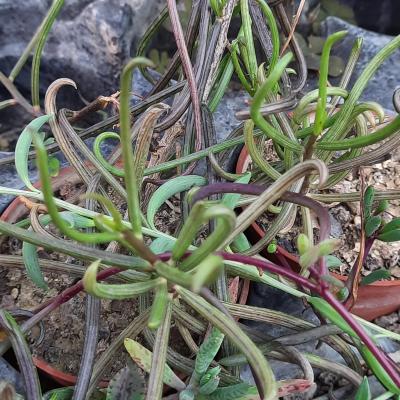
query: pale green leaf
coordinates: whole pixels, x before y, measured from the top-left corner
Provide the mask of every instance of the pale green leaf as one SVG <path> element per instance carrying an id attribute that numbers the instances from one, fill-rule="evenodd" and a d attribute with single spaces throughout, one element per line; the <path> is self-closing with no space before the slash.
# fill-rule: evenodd
<path id="1" fill-rule="evenodd" d="M 206 184 L 206 179 L 203 177 L 195 175 L 189 175 L 187 176 L 180 176 L 170 180 L 158 188 L 152 196 L 149 202 L 147 209 L 147 220 L 151 228 L 156 229 L 154 222 L 154 218 L 157 212 L 164 202 L 171 197 L 176 194 L 188 190 L 194 186 L 202 186 Z"/>
<path id="2" fill-rule="evenodd" d="M 35 119 L 27 125 L 20 135 L 16 145 L 15 152 L 15 165 L 18 175 L 27 188 L 33 191 L 39 191 L 32 184 L 29 179 L 28 164 L 28 156 L 32 142 L 32 134 L 35 133 L 36 134 L 43 125 L 48 122 L 52 115 L 44 115 Z"/>
<path id="3" fill-rule="evenodd" d="M 147 349 L 143 346 L 134 340 L 129 338 L 125 338 L 124 345 L 130 356 L 135 363 L 146 372 L 150 374 L 151 366 L 152 352 Z M 163 382 L 167 385 L 177 390 L 181 391 L 185 389 L 186 385 L 182 381 L 172 370 L 167 364 L 164 368 Z"/>

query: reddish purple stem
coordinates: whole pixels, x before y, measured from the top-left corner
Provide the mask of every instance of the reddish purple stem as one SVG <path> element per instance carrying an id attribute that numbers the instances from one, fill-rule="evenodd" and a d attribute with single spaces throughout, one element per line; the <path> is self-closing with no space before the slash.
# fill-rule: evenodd
<path id="1" fill-rule="evenodd" d="M 400 377 L 396 370 L 383 352 L 379 349 L 361 326 L 357 322 L 344 306 L 343 304 L 338 301 L 332 293 L 327 290 L 323 290 L 321 295 L 342 317 L 347 323 L 354 331 L 364 343 L 375 357 L 391 378 L 396 385 L 400 388 Z"/>
<path id="2" fill-rule="evenodd" d="M 219 252 L 217 254 L 221 255 L 225 260 L 233 261 L 245 264 L 252 265 L 263 270 L 266 270 L 272 273 L 281 275 L 310 290 L 318 293 L 318 287 L 313 283 L 307 279 L 290 270 L 288 270 L 269 261 L 256 258 L 253 257 L 235 253 Z"/>

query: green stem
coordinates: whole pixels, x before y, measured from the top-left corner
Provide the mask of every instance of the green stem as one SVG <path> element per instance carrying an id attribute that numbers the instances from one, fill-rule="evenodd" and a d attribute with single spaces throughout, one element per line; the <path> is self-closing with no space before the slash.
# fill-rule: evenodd
<path id="1" fill-rule="evenodd" d="M 142 239 L 142 229 L 140 208 L 138 188 L 138 184 L 134 168 L 134 163 L 133 150 L 130 133 L 131 125 L 129 107 L 130 96 L 132 85 L 132 70 L 139 65 L 143 66 L 152 67 L 153 65 L 151 61 L 145 58 L 138 57 L 131 60 L 124 68 L 121 75 L 120 108 L 120 131 L 122 151 L 124 164 L 125 182 L 127 194 L 127 201 L 128 211 L 133 233 L 138 239 Z"/>
<path id="2" fill-rule="evenodd" d="M 39 96 L 40 82 L 40 65 L 42 52 L 46 42 L 49 33 L 54 22 L 62 8 L 64 4 L 64 0 L 54 0 L 54 1 L 43 23 L 43 26 L 37 39 L 37 46 L 34 55 L 32 63 L 31 80 L 31 87 L 32 105 L 35 107 L 40 108 L 40 100 Z M 19 72 L 18 70 L 14 71 L 15 66 L 10 76 L 15 74 Z M 22 67 L 22 65 L 18 65 L 18 69 Z"/>

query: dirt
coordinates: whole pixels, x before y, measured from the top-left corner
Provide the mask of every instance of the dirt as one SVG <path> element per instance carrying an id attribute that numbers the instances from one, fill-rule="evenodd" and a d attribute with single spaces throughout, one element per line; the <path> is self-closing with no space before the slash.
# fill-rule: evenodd
<path id="1" fill-rule="evenodd" d="M 52 365 L 64 372 L 75 374 L 79 371 L 80 360 L 84 343 L 85 305 L 85 294 L 81 293 L 51 313 L 44 319 L 45 339 L 39 345 L 33 346 L 31 350 L 33 355 L 44 359 Z M 1 307 L 11 311 L 16 309 L 33 310 L 37 307 L 72 285 L 76 281 L 66 274 L 44 273 L 45 280 L 49 287 L 47 292 L 36 287 L 26 275 L 24 271 L 18 269 L 10 270 L 0 268 L 0 274 L 3 278 L 0 283 L 0 292 L 2 296 Z M 99 338 L 97 349 L 97 358 L 107 349 L 109 345 L 118 335 L 139 313 L 137 307 L 137 299 L 127 301 L 102 300 L 100 317 Z M 127 356 L 122 352 L 112 361 L 112 368 L 106 372 L 106 378 L 110 377 L 126 365 Z M 14 242 L 14 251 L 10 253 L 15 254 L 21 253 Z"/>
<path id="2" fill-rule="evenodd" d="M 374 321 L 375 324 L 388 330 L 392 332 L 400 334 L 400 310 L 398 310 L 398 311 L 388 315 L 380 317 L 375 320 Z M 399 361 L 396 361 L 400 363 L 400 358 Z"/>
<path id="3" fill-rule="evenodd" d="M 356 259 L 360 249 L 359 243 L 361 223 L 360 202 L 344 202 L 328 204 L 332 227 L 331 236 L 340 239 L 340 248 L 333 254 L 342 261 L 342 265 L 335 271 L 346 275 Z M 400 185 L 400 148 L 393 152 L 390 159 L 382 163 L 363 168 L 366 186 L 371 185 L 378 191 L 398 189 Z M 400 279 L 400 242 L 387 243 L 376 240 L 368 256 L 362 272 L 365 276 L 377 269 L 384 268 L 389 270 L 393 279 Z M 295 222 L 289 233 L 277 234 L 277 242 L 290 252 L 297 253 L 296 239 L 301 232 L 301 221 L 298 215 Z M 329 193 L 348 193 L 360 190 L 360 180 L 357 172 L 351 172 L 344 180 L 327 191 Z M 400 201 L 391 201 L 387 212 L 381 214 L 386 222 L 395 217 L 400 217 Z M 267 213 L 259 218 L 258 223 L 267 231 L 269 226 L 275 217 L 273 214 Z M 318 223 L 314 219 L 314 239 L 318 240 Z M 272 153 L 266 148 L 265 155 Z M 268 159 L 268 161 L 276 161 L 276 159 Z"/>
<path id="4" fill-rule="evenodd" d="M 342 273 L 346 273 L 357 257 L 360 247 L 359 241 L 361 222 L 359 202 L 337 204 L 330 208 L 330 212 L 333 218 L 333 225 L 335 225 L 335 220 L 338 236 L 341 241 L 341 245 L 336 254 L 344 263 L 338 270 Z M 378 191 L 392 190 L 400 188 L 400 149 L 396 149 L 389 160 L 373 166 L 363 168 L 363 173 L 365 177 L 365 185 L 371 185 Z M 366 275 L 375 270 L 381 268 L 385 268 L 390 271 L 393 279 L 400 279 L 400 242 L 387 243 L 376 240 L 364 266 L 363 274 Z M 353 192 L 360 189 L 360 181 L 358 175 L 354 173 L 350 173 L 341 183 L 333 187 L 332 191 L 339 193 L 344 193 Z M 389 221 L 395 217 L 400 217 L 400 201 L 390 201 L 389 208 L 382 215 L 385 221 Z"/>

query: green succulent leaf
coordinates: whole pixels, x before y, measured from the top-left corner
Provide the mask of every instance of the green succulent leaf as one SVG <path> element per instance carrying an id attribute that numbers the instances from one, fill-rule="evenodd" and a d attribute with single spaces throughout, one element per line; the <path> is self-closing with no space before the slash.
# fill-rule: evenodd
<path id="1" fill-rule="evenodd" d="M 374 202 L 375 190 L 372 186 L 370 186 L 365 190 L 364 197 L 364 217 L 367 221 L 370 216 L 371 216 L 373 203 Z"/>
<path id="2" fill-rule="evenodd" d="M 400 229 L 400 218 L 395 218 L 391 220 L 391 221 L 384 225 L 380 231 L 381 234 L 387 233 L 394 230 Z"/>
<path id="3" fill-rule="evenodd" d="M 278 247 L 277 248 L 277 243 L 275 242 L 271 242 L 267 247 L 267 252 L 271 254 L 272 254 L 276 252 Z"/>
<path id="4" fill-rule="evenodd" d="M 193 269 L 191 271 L 193 274 L 193 279 L 192 290 L 198 293 L 203 286 L 207 286 L 212 283 L 216 280 L 223 270 L 223 258 L 219 256 L 211 254 L 203 260 Z"/>
<path id="5" fill-rule="evenodd" d="M 338 257 L 331 255 L 327 255 L 325 258 L 327 266 L 329 269 L 333 269 L 341 266 L 343 263 Z"/>
<path id="6" fill-rule="evenodd" d="M 53 157 L 49 157 L 48 161 L 49 173 L 51 177 L 55 177 L 58 176 L 60 168 L 60 162 L 57 157 L 51 156 Z"/>
<path id="7" fill-rule="evenodd" d="M 232 249 L 236 252 L 242 252 L 249 249 L 251 247 L 250 243 L 247 238 L 243 232 L 242 232 L 237 236 L 236 236 L 231 245 L 231 249 Z"/>
<path id="8" fill-rule="evenodd" d="M 127 351 L 134 362 L 142 369 L 146 372 L 150 374 L 151 366 L 152 352 L 150 351 L 134 340 L 129 338 L 125 338 L 124 345 Z M 167 385 L 179 391 L 185 390 L 186 386 L 182 381 L 172 370 L 168 365 L 165 365 L 163 378 L 163 382 Z"/>
<path id="9" fill-rule="evenodd" d="M 195 175 L 189 175 L 187 176 L 180 176 L 170 180 L 158 188 L 154 193 L 150 199 L 147 209 L 147 220 L 151 228 L 156 229 L 154 222 L 154 218 L 157 212 L 164 202 L 171 197 L 176 194 L 188 190 L 194 186 L 202 186 L 206 184 L 206 179 L 203 177 Z"/>
<path id="10" fill-rule="evenodd" d="M 355 398 L 355 400 L 371 400 L 372 396 L 371 395 L 370 389 L 367 377 L 364 377 L 362 382 L 359 388 L 356 393 Z"/>
<path id="11" fill-rule="evenodd" d="M 39 190 L 34 187 L 30 181 L 29 177 L 28 166 L 28 156 L 32 142 L 32 133 L 38 134 L 39 131 L 45 123 L 47 123 L 51 117 L 51 115 L 44 115 L 35 119 L 27 125 L 20 135 L 16 145 L 15 152 L 15 165 L 18 175 L 27 188 L 33 191 L 38 192 Z"/>
<path id="12" fill-rule="evenodd" d="M 380 280 L 387 279 L 391 277 L 391 273 L 388 270 L 384 269 L 379 269 L 370 273 L 369 275 L 362 277 L 361 282 L 360 284 L 364 286 L 368 285 Z"/>
<path id="13" fill-rule="evenodd" d="M 247 383 L 240 383 L 238 384 L 220 388 L 217 388 L 214 392 L 210 394 L 208 398 L 211 400 L 235 400 L 242 399 L 244 400 L 248 398 L 255 398 L 258 394 L 256 387 L 248 385 Z"/>
<path id="14" fill-rule="evenodd" d="M 226 206 L 231 209 L 234 209 L 241 196 L 241 194 L 233 193 L 227 193 L 222 196 L 221 202 Z M 249 183 L 249 182 L 251 178 L 251 173 L 247 173 L 235 180 L 235 183 L 241 183 L 245 184 Z"/>
<path id="15" fill-rule="evenodd" d="M 365 228 L 365 233 L 367 237 L 371 237 L 379 228 L 382 222 L 382 220 L 380 216 L 370 216 L 370 217 L 366 219 Z"/>
<path id="16" fill-rule="evenodd" d="M 163 237 L 159 237 L 152 241 L 152 242 L 149 247 L 151 251 L 155 254 L 160 254 L 166 252 L 171 251 L 175 243 L 176 242 L 170 239 L 171 238 Z"/>
<path id="17" fill-rule="evenodd" d="M 200 247 L 193 251 L 191 255 L 182 261 L 179 266 L 182 270 L 187 271 L 195 267 L 211 253 L 217 250 L 222 244 L 232 231 L 235 225 L 236 217 L 233 211 L 224 205 L 220 204 L 210 206 L 205 202 L 197 202 L 193 207 L 178 237 L 176 244 L 173 249 L 172 254 L 172 259 L 179 260 L 194 239 L 197 232 L 201 225 L 211 220 L 216 219 L 216 226 L 214 231 L 202 243 Z"/>
<path id="18" fill-rule="evenodd" d="M 309 238 L 305 234 L 301 233 L 298 237 L 297 240 L 297 247 L 299 251 L 299 254 L 302 255 L 306 253 L 309 249 L 311 245 Z"/>
<path id="19" fill-rule="evenodd" d="M 122 284 L 103 284 L 97 282 L 97 274 L 100 263 L 99 259 L 90 265 L 87 269 L 82 280 L 85 290 L 92 295 L 101 298 L 117 300 L 132 298 L 155 288 L 164 281 L 163 278 L 158 278 L 142 282 Z"/>
<path id="20" fill-rule="evenodd" d="M 399 241 L 400 239 L 400 229 L 393 229 L 393 230 L 383 233 L 382 233 L 378 235 L 378 239 L 385 242 L 392 242 Z"/>
<path id="21" fill-rule="evenodd" d="M 199 382 L 200 386 L 202 386 L 209 382 L 209 381 L 213 379 L 219 375 L 221 371 L 221 367 L 220 366 L 216 366 L 216 367 L 210 369 L 205 373 L 204 373 Z"/>
<path id="22" fill-rule="evenodd" d="M 214 327 L 213 327 L 209 336 L 205 340 L 200 347 L 196 357 L 195 364 L 195 375 L 199 380 L 206 372 L 214 358 L 218 352 L 223 341 L 225 336 L 221 331 Z"/>
<path id="23" fill-rule="evenodd" d="M 136 365 L 130 362 L 126 367 L 122 369 L 111 379 L 109 384 L 107 390 L 106 400 L 143 400 L 145 397 L 145 381 L 143 373 L 140 373 Z"/>
<path id="24" fill-rule="evenodd" d="M 153 302 L 148 322 L 148 327 L 151 329 L 157 329 L 160 325 L 164 319 L 167 306 L 168 302 L 168 292 L 167 281 L 164 279 L 156 288 Z"/>
<path id="25" fill-rule="evenodd" d="M 179 393 L 179 400 L 194 400 L 195 398 L 195 394 L 193 390 L 191 389 L 185 389 Z"/>
<path id="26" fill-rule="evenodd" d="M 336 239 L 327 239 L 318 244 L 309 248 L 305 253 L 301 255 L 300 260 L 300 264 L 303 268 L 307 268 L 312 265 L 321 257 L 326 256 L 336 250 L 340 243 L 340 241 Z"/>
<path id="27" fill-rule="evenodd" d="M 62 388 L 58 388 L 47 392 L 43 395 L 43 400 L 69 400 L 71 399 L 73 395 L 74 389 L 73 387 L 66 387 Z"/>
<path id="28" fill-rule="evenodd" d="M 38 287 L 43 290 L 48 290 L 48 286 L 44 279 L 44 277 L 40 267 L 39 261 L 37 253 L 37 246 L 31 244 L 24 241 L 22 248 L 22 255 L 25 267 L 27 274 L 34 284 Z"/>
<path id="29" fill-rule="evenodd" d="M 175 289 L 185 302 L 195 309 L 201 315 L 209 320 L 214 326 L 222 331 L 227 337 L 239 350 L 245 354 L 260 385 L 260 391 L 262 391 L 265 400 L 271 400 L 276 398 L 277 394 L 277 384 L 274 377 L 272 369 L 263 355 L 260 351 L 249 338 L 240 328 L 236 323 L 219 310 L 211 305 L 201 297 L 179 286 Z M 214 392 L 209 398 L 214 395 Z"/>
<path id="30" fill-rule="evenodd" d="M 203 395 L 208 395 L 212 393 L 218 388 L 220 380 L 220 377 L 217 375 L 213 375 L 208 381 L 202 384 L 201 382 L 200 384 L 199 393 L 201 393 Z"/>
<path id="31" fill-rule="evenodd" d="M 388 209 L 389 205 L 389 201 L 387 200 L 381 200 L 378 205 L 375 211 L 375 214 L 378 215 L 384 212 Z"/>
<path id="32" fill-rule="evenodd" d="M 34 284 L 35 283 L 41 290 L 48 290 L 48 287 L 44 279 L 43 274 L 40 267 L 38 255 L 37 250 L 37 246 L 31 244 L 27 242 L 23 242 L 22 249 L 22 255 L 25 267 L 27 274 Z M 84 217 L 74 213 L 65 211 L 60 213 L 60 215 L 64 220 L 70 224 L 70 227 L 84 228 L 93 227 L 94 223 L 92 219 Z M 43 215 L 39 217 L 39 222 L 43 225 L 47 225 L 51 220 L 50 215 Z"/>

